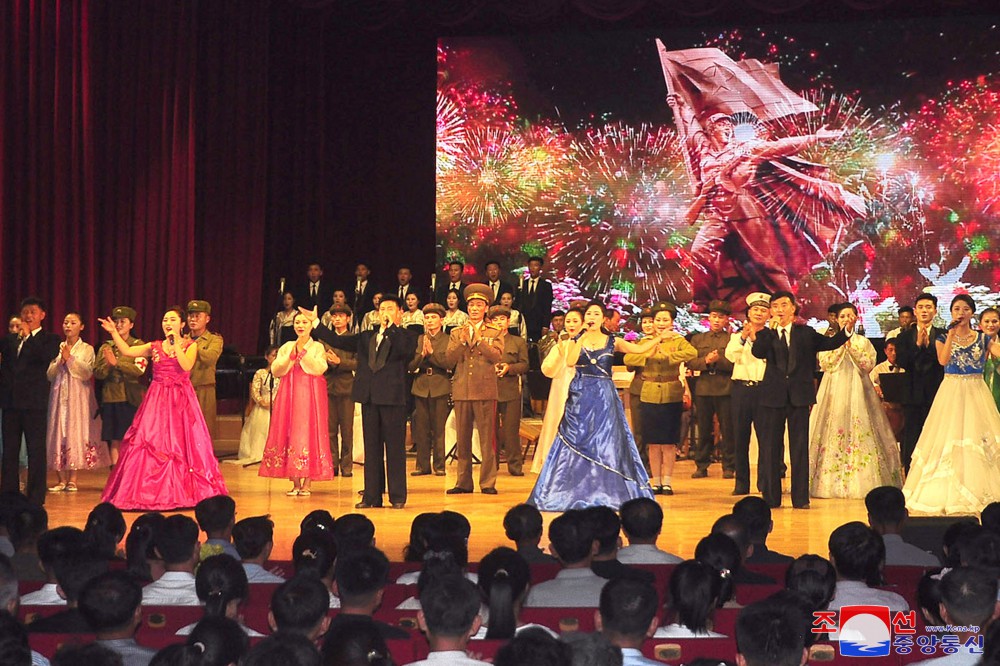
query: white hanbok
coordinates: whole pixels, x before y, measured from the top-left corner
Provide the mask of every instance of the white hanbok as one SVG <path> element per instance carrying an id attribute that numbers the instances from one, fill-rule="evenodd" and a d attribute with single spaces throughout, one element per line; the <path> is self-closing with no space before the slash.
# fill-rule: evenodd
<path id="1" fill-rule="evenodd" d="M 576 373 L 575 367 L 567 365 L 566 354 L 570 341 L 561 339 L 550 351 L 542 361 L 541 368 L 544 375 L 552 380 L 541 429 L 532 461 L 531 471 L 536 474 L 540 472 L 557 433 L 558 427 L 562 419 L 571 381 Z"/>

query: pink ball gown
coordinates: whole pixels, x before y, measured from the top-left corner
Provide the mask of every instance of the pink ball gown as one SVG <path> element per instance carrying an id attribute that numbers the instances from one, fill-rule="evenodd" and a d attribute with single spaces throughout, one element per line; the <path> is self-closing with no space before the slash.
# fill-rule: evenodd
<path id="1" fill-rule="evenodd" d="M 123 510 L 158 511 L 192 507 L 201 500 L 212 496 L 228 494 L 214 454 L 211 438 L 188 375 L 181 367 L 177 359 L 164 354 L 161 340 L 152 343 L 152 381 L 132 424 L 123 438 L 119 460 L 109 478 L 101 499 Z"/>

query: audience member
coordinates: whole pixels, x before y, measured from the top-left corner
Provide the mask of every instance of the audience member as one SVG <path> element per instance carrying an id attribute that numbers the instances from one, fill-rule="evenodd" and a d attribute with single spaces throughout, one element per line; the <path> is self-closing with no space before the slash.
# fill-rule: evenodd
<path id="1" fill-rule="evenodd" d="M 20 603 L 20 598 L 18 592 L 18 580 L 11 564 L 10 559 L 6 555 L 0 554 L 0 613 L 8 613 L 13 616 L 16 616 Z"/>
<path id="2" fill-rule="evenodd" d="M 156 651 L 138 644 L 134 637 L 142 619 L 142 588 L 127 572 L 112 571 L 94 578 L 85 585 L 80 595 L 79 606 L 82 615 L 96 635 L 97 643 L 121 655 L 124 666 L 148 666 Z"/>
<path id="3" fill-rule="evenodd" d="M 807 554 L 795 559 L 786 571 L 785 582 L 785 588 L 794 592 L 802 598 L 809 607 L 810 617 L 812 612 L 826 610 L 835 595 L 837 578 L 836 571 L 830 561 L 817 555 Z"/>
<path id="4" fill-rule="evenodd" d="M 64 605 L 65 599 L 57 592 L 58 585 L 56 577 L 56 565 L 58 561 L 71 557 L 80 557 L 85 555 L 86 538 L 83 532 L 75 527 L 64 526 L 52 529 L 42 534 L 37 541 L 37 554 L 44 573 L 46 582 L 40 589 L 22 596 L 21 603 L 25 605 Z"/>
<path id="5" fill-rule="evenodd" d="M 712 567 L 717 573 L 721 582 L 719 593 L 718 607 L 725 607 L 736 608 L 741 607 L 735 601 L 735 587 L 734 572 L 740 567 L 740 550 L 735 541 L 724 534 L 710 534 L 699 541 L 695 550 L 695 559 Z"/>
<path id="6" fill-rule="evenodd" d="M 763 601 L 749 605 L 740 612 L 736 625 L 736 662 L 738 666 L 804 666 L 808 657 L 808 651 L 805 646 L 805 635 L 810 629 L 798 609 L 791 606 L 771 603 Z"/>
<path id="7" fill-rule="evenodd" d="M 543 523 L 541 514 L 537 508 L 528 504 L 519 504 L 508 510 L 503 521 L 504 530 L 507 538 L 514 542 L 517 552 L 530 564 L 541 564 L 556 563 L 557 559 L 543 551 L 539 546 L 543 530 Z"/>
<path id="8" fill-rule="evenodd" d="M 725 636 L 713 631 L 713 615 L 716 608 L 720 606 L 720 596 L 725 578 L 709 564 L 696 560 L 688 560 L 678 565 L 672 573 L 668 583 L 668 593 L 667 606 L 672 615 L 673 622 L 657 629 L 655 633 L 655 637 L 684 638 L 712 638 Z"/>
<path id="9" fill-rule="evenodd" d="M 10 560 L 19 581 L 45 581 L 45 575 L 37 553 L 37 544 L 40 537 L 48 528 L 48 514 L 40 504 L 23 503 L 19 508 L 10 518 L 8 529 L 15 552 Z"/>
<path id="10" fill-rule="evenodd" d="M 428 527 L 432 521 L 436 520 L 438 514 L 431 512 L 426 512 L 418 514 L 412 521 L 409 536 L 409 540 L 403 551 L 403 562 L 422 562 L 427 549 L 426 541 L 427 537 L 426 532 Z"/>
<path id="11" fill-rule="evenodd" d="M 232 532 L 233 544 L 241 559 L 249 583 L 279 583 L 284 582 L 284 578 L 264 569 L 264 565 L 270 556 L 273 548 L 273 534 L 274 522 L 267 516 L 256 516 L 243 519 L 233 525 Z"/>
<path id="12" fill-rule="evenodd" d="M 651 666 L 657 662 L 642 657 L 641 644 L 657 630 L 658 619 L 656 613 L 659 605 L 656 590 L 651 584 L 638 580 L 623 578 L 609 581 L 601 592 L 599 609 L 595 616 L 595 626 L 610 643 L 620 648 L 624 666 Z"/>
<path id="13" fill-rule="evenodd" d="M 336 543 L 338 553 L 342 555 L 351 550 L 375 546 L 375 524 L 363 514 L 352 513 L 341 516 L 334 525 L 333 536 Z"/>
<path id="14" fill-rule="evenodd" d="M 621 543 L 621 522 L 618 516 L 611 508 L 604 506 L 596 506 L 584 509 L 584 515 L 590 524 L 593 531 L 595 539 L 598 543 L 598 549 L 592 560 L 591 568 L 593 572 L 605 579 L 630 578 L 653 583 L 654 577 L 651 572 L 628 566 L 619 561 L 617 556 Z"/>
<path id="15" fill-rule="evenodd" d="M 126 523 L 120 509 L 107 502 L 102 502 L 94 507 L 88 516 L 84 531 L 87 538 L 89 547 L 98 555 L 109 560 L 120 559 L 118 547 L 126 535 Z"/>
<path id="16" fill-rule="evenodd" d="M 335 519 L 326 509 L 318 509 L 310 512 L 300 521 L 300 533 L 304 533 L 308 530 L 313 529 L 328 530 L 332 535 L 335 524 Z"/>
<path id="17" fill-rule="evenodd" d="M 959 648 L 955 653 L 918 662 L 926 666 L 965 666 L 979 663 L 980 655 L 976 642 L 1000 613 L 997 603 L 998 584 L 996 571 L 973 567 L 959 567 L 949 572 L 942 578 L 940 587 L 941 597 L 940 613 L 945 625 L 950 625 L 951 633 L 959 637 L 955 645 Z"/>
<path id="18" fill-rule="evenodd" d="M 554 637 L 541 629 L 528 629 L 517 634 L 496 652 L 493 662 L 494 666 L 571 666 L 573 662 L 573 652 L 570 646 Z"/>
<path id="19" fill-rule="evenodd" d="M 50 662 L 52 666 L 123 666 L 122 657 L 117 653 L 101 645 L 94 643 L 83 645 L 69 643 L 60 647 Z"/>
<path id="20" fill-rule="evenodd" d="M 916 599 L 918 607 L 924 619 L 926 625 L 943 626 L 944 622 L 940 615 L 941 599 L 941 579 L 943 575 L 942 570 L 938 569 L 925 572 L 918 583 L 916 591 Z"/>
<path id="21" fill-rule="evenodd" d="M 855 521 L 843 525 L 834 530 L 829 537 L 830 559 L 837 573 L 836 592 L 828 607 L 831 610 L 839 610 L 842 606 L 862 604 L 886 605 L 892 611 L 905 611 L 910 608 L 904 598 L 896 593 L 878 589 L 872 586 L 880 583 L 885 550 L 881 537 L 865 524 Z"/>
<path id="22" fill-rule="evenodd" d="M 773 529 L 773 523 L 771 510 L 766 501 L 759 497 L 753 496 L 746 496 L 734 504 L 732 514 L 743 526 L 748 540 L 752 547 L 752 552 L 744 561 L 748 564 L 787 564 L 793 561 L 791 557 L 768 549 L 766 542 L 768 536 Z"/>
<path id="23" fill-rule="evenodd" d="M 284 583 L 276 589 L 272 597 L 268 619 L 271 630 L 299 634 L 314 642 L 325 634 L 330 622 L 327 612 L 330 606 L 329 591 L 321 580 L 310 574 L 299 574 Z"/>
<path id="24" fill-rule="evenodd" d="M 223 616 L 207 616 L 193 626 L 185 644 L 170 646 L 160 651 L 153 660 L 150 666 L 230 666 L 237 663 L 249 649 L 249 640 L 244 627 L 231 618 Z M 229 557 L 224 555 L 212 557 Z"/>
<path id="25" fill-rule="evenodd" d="M 463 577 L 453 576 L 433 581 L 420 594 L 421 609 L 417 615 L 419 627 L 426 633 L 430 648 L 428 659 L 412 662 L 421 666 L 431 666 L 435 664 L 447 664 L 455 666 L 480 666 L 487 663 L 466 656 L 466 648 L 471 637 L 478 632 L 481 623 L 479 593 L 475 585 Z"/>
<path id="26" fill-rule="evenodd" d="M 942 561 L 943 566 L 950 569 L 961 565 L 961 549 L 963 544 L 968 543 L 982 528 L 974 518 L 958 519 L 949 525 L 943 534 L 941 547 L 943 556 Z"/>
<path id="27" fill-rule="evenodd" d="M 980 522 L 983 527 L 993 532 L 1000 534 L 1000 502 L 992 502 L 983 509 L 980 516 Z"/>
<path id="28" fill-rule="evenodd" d="M 199 501 L 195 507 L 195 515 L 199 528 L 206 533 L 207 538 L 203 546 L 202 558 L 221 553 L 229 555 L 239 562 L 240 556 L 232 541 L 232 531 L 235 523 L 236 505 L 234 500 L 228 495 L 217 495 Z"/>
<path id="29" fill-rule="evenodd" d="M 28 627 L 30 633 L 90 633 L 91 629 L 78 608 L 79 597 L 87 582 L 108 571 L 107 560 L 88 554 L 80 554 L 75 557 L 64 557 L 57 559 L 54 566 L 58 593 L 65 599 L 66 609 L 57 613 L 36 619 Z M 22 597 L 22 604 L 28 603 Z"/>
<path id="30" fill-rule="evenodd" d="M 904 541 L 901 536 L 902 528 L 908 516 L 903 493 L 900 489 L 892 486 L 883 486 L 870 490 L 864 499 L 868 515 L 868 522 L 871 528 L 882 537 L 885 550 L 885 565 L 938 566 L 940 562 L 936 556 Z"/>
<path id="31" fill-rule="evenodd" d="M 598 607 L 600 593 L 606 581 L 591 570 L 592 560 L 599 547 L 592 528 L 583 511 L 570 510 L 552 520 L 549 527 L 550 549 L 559 561 L 562 567 L 554 579 L 540 583 L 531 589 L 525 603 L 525 607 Z"/>
<path id="32" fill-rule="evenodd" d="M 49 664 L 42 656 L 36 660 L 36 655 L 30 650 L 26 631 L 15 617 L 5 612 L 0 612 L 0 662 L 6 666 L 34 666 L 38 664 Z"/>
<path id="33" fill-rule="evenodd" d="M 150 582 L 159 578 L 164 572 L 163 561 L 155 549 L 154 534 L 166 518 L 158 512 L 151 512 L 140 515 L 133 523 L 125 542 L 126 562 L 126 570 L 137 580 L 141 582 Z"/>
<path id="34" fill-rule="evenodd" d="M 240 666 L 273 666 L 277 664 L 284 666 L 320 666 L 321 661 L 319 653 L 312 641 L 305 637 L 298 634 L 279 632 L 264 639 L 250 650 L 240 662 Z"/>
<path id="35" fill-rule="evenodd" d="M 622 666 L 622 664 L 657 664 L 657 662 L 646 660 L 639 653 L 639 658 L 644 661 L 626 661 L 623 655 L 624 651 L 614 644 L 602 633 L 576 633 L 568 635 L 566 641 L 572 652 L 572 666 Z"/>
<path id="36" fill-rule="evenodd" d="M 10 534 L 10 526 L 14 521 L 14 519 L 24 505 L 28 503 L 26 498 L 20 492 L 12 491 L 5 491 L 0 494 L 0 553 L 9 557 L 13 557 L 15 550 Z"/>
<path id="37" fill-rule="evenodd" d="M 249 596 L 249 587 L 244 569 L 238 561 L 225 554 L 211 556 L 202 561 L 198 568 L 196 576 L 196 593 L 204 608 L 204 618 L 224 617 L 238 622 L 245 633 L 250 636 L 261 636 L 262 634 L 241 624 L 241 608 Z M 177 635 L 189 635 L 195 627 L 195 623 L 178 629 Z"/>
<path id="38" fill-rule="evenodd" d="M 393 666 L 393 662 L 386 643 L 386 639 L 377 626 L 365 618 L 357 616 L 341 620 L 339 615 L 331 624 L 323 644 L 322 653 L 323 663 L 329 666 Z"/>
<path id="39" fill-rule="evenodd" d="M 341 611 L 330 621 L 330 632 L 344 624 L 372 626 L 385 640 L 400 639 L 408 639 L 411 635 L 404 630 L 374 619 L 372 616 L 381 605 L 385 588 L 388 582 L 389 562 L 385 555 L 373 546 L 351 551 L 336 560 L 333 593 L 339 598 Z"/>
<path id="40" fill-rule="evenodd" d="M 515 551 L 506 547 L 498 547 L 489 553 L 481 560 L 478 572 L 478 583 L 486 608 L 483 624 L 474 639 L 509 639 L 525 628 L 539 627 L 547 631 L 552 631 L 537 624 L 521 624 L 519 616 L 530 585 L 530 571 L 528 563 Z"/>
<path id="41" fill-rule="evenodd" d="M 143 603 L 147 605 L 199 605 L 200 601 L 196 593 L 194 572 L 200 560 L 199 539 L 199 529 L 195 521 L 186 516 L 178 514 L 166 518 L 157 528 L 154 534 L 154 543 L 156 551 L 163 561 L 165 570 L 162 576 L 144 587 L 142 595 Z"/>
<path id="42" fill-rule="evenodd" d="M 682 561 L 679 557 L 658 548 L 656 542 L 662 531 L 663 511 L 658 502 L 648 498 L 640 497 L 625 502 L 620 508 L 621 524 L 629 545 L 618 550 L 618 559 L 625 564 L 676 564 Z"/>
<path id="43" fill-rule="evenodd" d="M 474 583 L 478 582 L 476 574 L 467 572 L 468 562 L 468 539 L 470 532 L 470 525 L 465 517 L 455 512 L 449 511 L 443 511 L 427 521 L 423 528 L 425 548 L 425 561 L 427 556 L 426 552 L 450 555 L 465 576 Z M 423 572 L 417 571 L 401 574 L 396 580 L 396 584 L 415 584 Z"/>
<path id="44" fill-rule="evenodd" d="M 734 583 L 747 584 L 775 584 L 776 582 L 773 578 L 767 575 L 746 569 L 743 565 L 752 554 L 754 550 L 754 545 L 749 539 L 749 535 L 742 522 L 732 514 L 728 514 L 717 519 L 712 528 L 712 534 L 722 534 L 731 538 L 737 545 L 741 555 L 739 565 L 733 572 Z"/>
<path id="45" fill-rule="evenodd" d="M 324 530 L 312 530 L 300 534 L 293 543 L 292 554 L 294 570 L 296 575 L 309 574 L 319 578 L 329 590 L 333 588 L 334 566 L 337 556 L 337 548 L 332 534 Z M 330 607 L 339 607 L 339 599 L 331 595 Z"/>

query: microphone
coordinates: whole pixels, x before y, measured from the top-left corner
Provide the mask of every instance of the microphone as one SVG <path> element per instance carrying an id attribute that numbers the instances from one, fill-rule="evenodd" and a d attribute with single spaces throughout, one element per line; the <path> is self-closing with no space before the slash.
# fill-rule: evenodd
<path id="1" fill-rule="evenodd" d="M 286 282 L 286 278 L 282 276 L 279 280 L 279 294 L 284 294 L 285 290 Z"/>
<path id="2" fill-rule="evenodd" d="M 175 343 L 175 339 L 173 334 L 171 333 L 172 334 L 168 334 L 168 342 L 172 345 L 176 344 Z"/>

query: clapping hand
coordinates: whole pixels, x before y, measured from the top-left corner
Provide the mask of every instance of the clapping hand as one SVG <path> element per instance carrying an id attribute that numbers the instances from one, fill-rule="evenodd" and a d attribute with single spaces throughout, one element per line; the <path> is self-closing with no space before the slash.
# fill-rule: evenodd
<path id="1" fill-rule="evenodd" d="M 69 344 L 65 342 L 62 342 L 60 348 L 60 357 L 64 363 L 70 359 L 71 355 L 71 348 Z"/>
<path id="2" fill-rule="evenodd" d="M 103 356 L 105 360 L 109 365 L 114 366 L 118 365 L 118 359 L 111 347 L 104 346 L 102 350 Z"/>
<path id="3" fill-rule="evenodd" d="M 109 317 L 107 318 L 98 318 L 99 324 L 100 322 L 102 328 L 107 332 L 113 335 L 117 330 L 114 320 Z"/>
<path id="4" fill-rule="evenodd" d="M 716 363 L 719 359 L 719 354 L 717 349 L 714 349 L 706 355 L 705 360 L 706 364 L 712 364 Z"/>
<path id="5" fill-rule="evenodd" d="M 330 349 L 326 351 L 326 359 L 329 364 L 334 365 L 340 365 L 341 361 L 340 357 L 336 354 L 334 350 Z"/>

